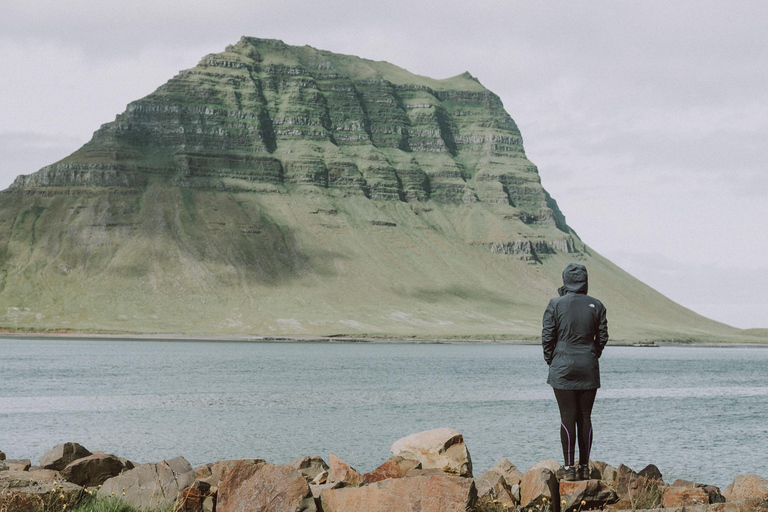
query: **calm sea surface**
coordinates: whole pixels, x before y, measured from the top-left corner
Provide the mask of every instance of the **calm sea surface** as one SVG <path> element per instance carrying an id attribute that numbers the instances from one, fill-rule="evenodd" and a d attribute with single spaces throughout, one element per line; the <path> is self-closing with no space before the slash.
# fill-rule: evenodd
<path id="1" fill-rule="evenodd" d="M 257 457 L 280 464 L 302 455 L 335 453 L 361 471 L 371 470 L 388 457 L 391 443 L 408 434 L 438 427 L 452 427 L 463 433 L 478 475 L 504 455 L 523 470 L 541 459 L 562 457 L 559 445 L 559 415 L 551 389 L 545 382 L 547 369 L 538 346 L 495 345 L 333 344 L 272 344 L 264 343 L 25 340 L 0 340 L 0 449 L 11 458 L 31 458 L 36 463 L 40 455 L 62 441 L 77 441 L 91 450 L 103 450 L 143 463 L 183 455 L 194 465 L 226 458 Z M 632 348 L 608 347 L 601 358 L 602 382 L 593 413 L 594 435 L 593 459 L 640 468 L 651 462 L 660 467 L 667 481 L 680 477 L 725 486 L 738 473 L 755 472 L 768 478 L 768 348 Z"/>

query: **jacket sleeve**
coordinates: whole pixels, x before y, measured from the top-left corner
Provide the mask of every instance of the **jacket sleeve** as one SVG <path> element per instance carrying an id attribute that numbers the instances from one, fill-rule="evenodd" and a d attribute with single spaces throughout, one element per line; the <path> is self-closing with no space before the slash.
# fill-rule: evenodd
<path id="1" fill-rule="evenodd" d="M 608 341 L 609 337 L 607 326 L 607 320 L 606 311 L 605 307 L 602 307 L 599 315 L 598 322 L 598 329 L 596 343 L 597 356 L 600 357 L 604 348 Z"/>
<path id="2" fill-rule="evenodd" d="M 551 300 L 544 313 L 542 323 L 542 343 L 544 358 L 548 365 L 551 365 L 554 356 L 554 352 L 557 341 L 557 329 L 554 306 Z"/>

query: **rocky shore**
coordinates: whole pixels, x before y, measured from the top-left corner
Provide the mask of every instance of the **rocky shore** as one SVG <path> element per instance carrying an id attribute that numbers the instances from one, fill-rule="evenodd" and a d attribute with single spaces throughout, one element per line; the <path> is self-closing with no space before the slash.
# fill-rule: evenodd
<path id="1" fill-rule="evenodd" d="M 43 455 L 36 466 L 29 459 L 8 459 L 0 450 L 0 512 L 99 511 L 98 503 L 119 504 L 125 510 L 192 512 L 487 512 L 523 511 L 538 512 L 580 512 L 584 510 L 658 510 L 681 512 L 727 512 L 768 511 L 768 480 L 753 474 L 737 475 L 725 489 L 703 483 L 680 480 L 666 483 L 657 467 L 651 464 L 638 472 L 622 464 L 615 467 L 600 461 L 590 462 L 590 480 L 563 481 L 561 464 L 552 459 L 542 461 L 522 473 L 506 457 L 485 472 L 475 471 L 461 433 L 444 428 L 409 435 L 391 444 L 391 457 L 371 472 L 362 474 L 331 453 L 326 461 L 318 455 L 300 457 L 288 464 L 278 465 L 259 459 L 221 460 L 193 468 L 183 456 L 154 463 L 139 464 L 109 453 L 90 451 L 76 443 L 62 443 Z"/>

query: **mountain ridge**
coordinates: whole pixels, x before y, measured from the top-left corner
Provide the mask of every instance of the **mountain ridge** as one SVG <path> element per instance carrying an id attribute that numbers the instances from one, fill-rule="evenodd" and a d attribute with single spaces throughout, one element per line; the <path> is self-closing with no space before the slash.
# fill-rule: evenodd
<path id="1" fill-rule="evenodd" d="M 744 337 L 740 331 L 700 317 L 658 294 L 592 251 L 568 225 L 555 200 L 542 188 L 537 167 L 527 159 L 520 131 L 497 97 L 468 72 L 442 80 L 414 75 L 396 65 L 245 36 L 222 52 L 205 56 L 196 67 L 181 72 L 96 131 L 89 142 L 69 156 L 30 175 L 20 176 L 0 196 L 0 232 L 6 242 L 0 251 L 0 327 L 97 329 L 154 332 L 296 334 L 483 335 L 535 336 L 544 306 L 558 285 L 560 270 L 572 259 L 588 264 L 596 295 L 608 305 L 609 317 L 617 320 L 615 335 L 628 339 L 727 339 Z"/>

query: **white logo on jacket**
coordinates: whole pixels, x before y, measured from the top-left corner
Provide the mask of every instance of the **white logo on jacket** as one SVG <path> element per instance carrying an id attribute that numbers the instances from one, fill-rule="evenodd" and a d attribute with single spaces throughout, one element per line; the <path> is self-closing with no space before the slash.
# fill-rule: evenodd
<path id="1" fill-rule="evenodd" d="M 590 307 L 595 308 L 596 307 L 595 304 L 589 304 Z"/>

